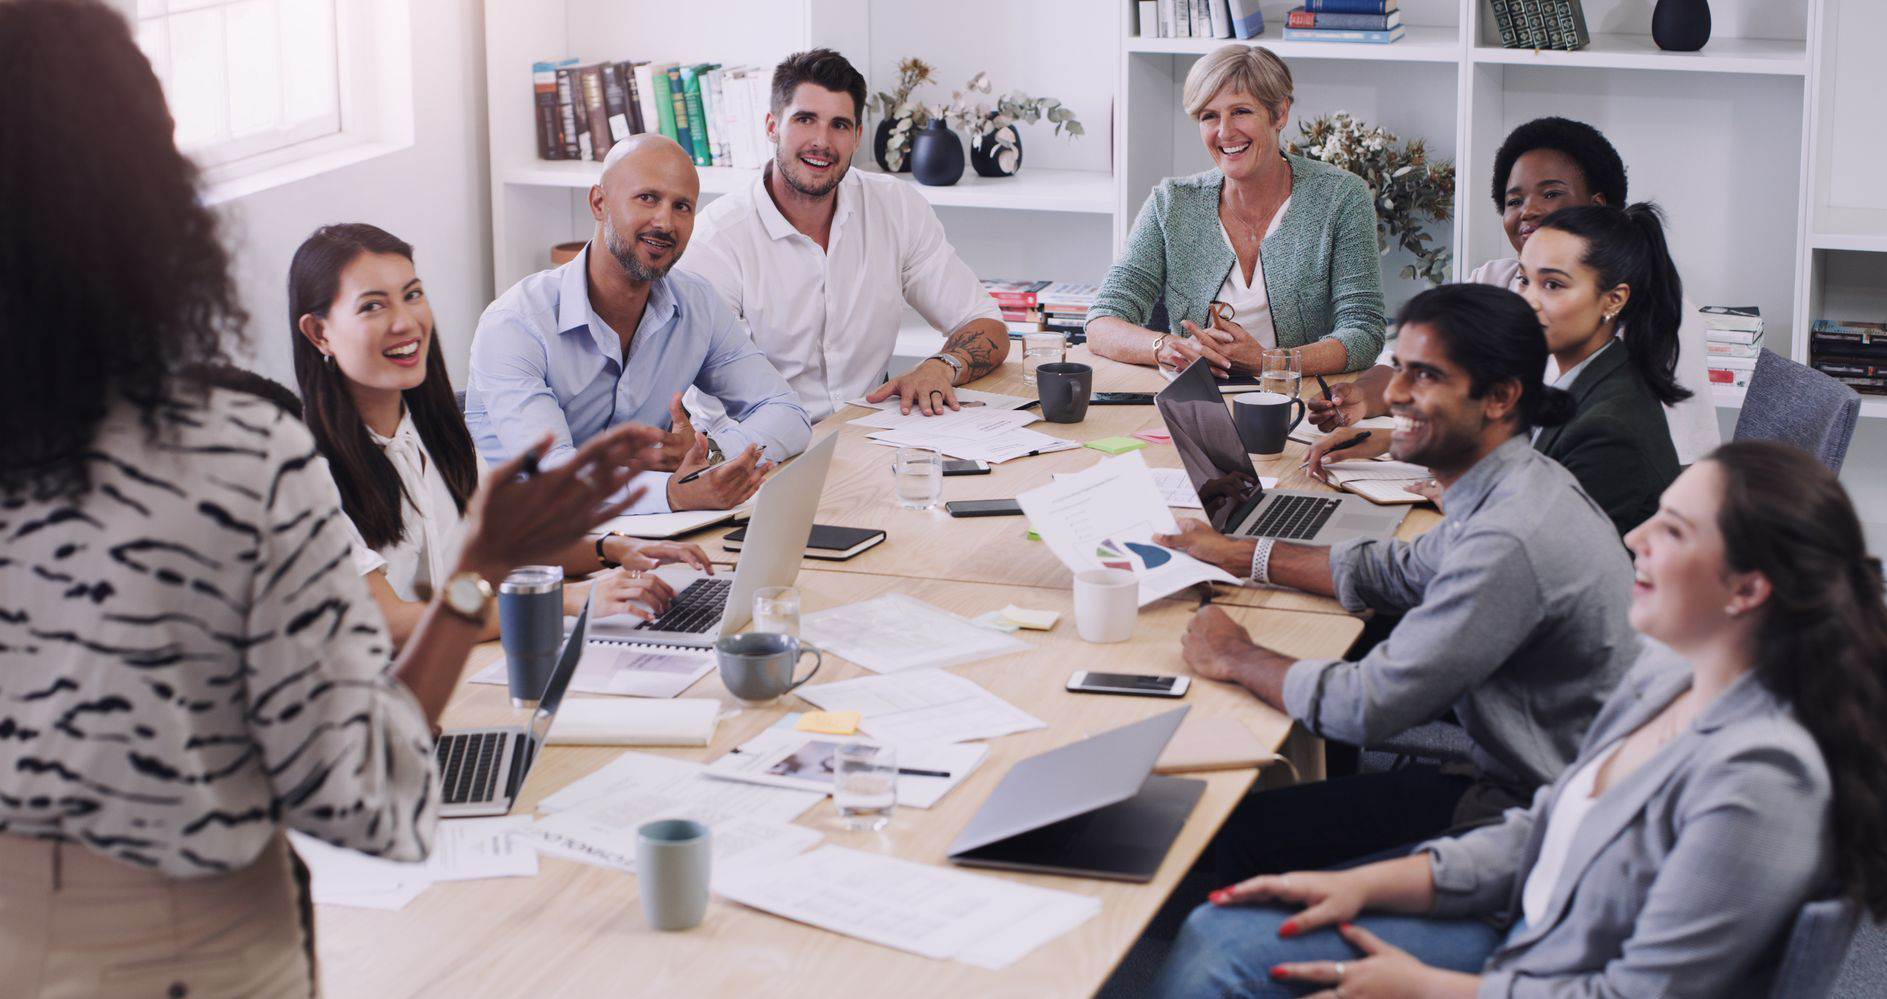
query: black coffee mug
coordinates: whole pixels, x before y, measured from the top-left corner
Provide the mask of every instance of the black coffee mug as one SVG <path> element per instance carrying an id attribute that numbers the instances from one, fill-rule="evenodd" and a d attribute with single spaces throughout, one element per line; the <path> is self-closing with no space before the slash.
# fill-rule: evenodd
<path id="1" fill-rule="evenodd" d="M 1070 362 L 1040 364 L 1036 371 L 1038 393 L 1043 417 L 1047 422 L 1064 423 L 1076 423 L 1084 420 L 1092 392 L 1093 370 L 1089 365 Z"/>
<path id="2" fill-rule="evenodd" d="M 1232 396 L 1232 409 L 1239 438 L 1249 454 L 1277 454 L 1283 451 L 1289 433 L 1304 419 L 1306 406 L 1303 400 L 1278 393 L 1256 392 Z M 1297 411 L 1294 419 L 1290 415 L 1294 407 Z"/>

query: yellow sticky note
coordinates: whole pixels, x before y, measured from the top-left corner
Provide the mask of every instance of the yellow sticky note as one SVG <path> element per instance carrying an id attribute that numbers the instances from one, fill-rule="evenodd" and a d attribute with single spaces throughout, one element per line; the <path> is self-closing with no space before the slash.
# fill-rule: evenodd
<path id="1" fill-rule="evenodd" d="M 1059 612 L 1054 611 L 1019 608 L 1012 604 L 1005 607 L 1000 613 L 1003 618 L 1023 628 L 1035 630 L 1050 630 L 1059 619 Z"/>
<path id="2" fill-rule="evenodd" d="M 860 712 L 855 710 L 841 711 L 811 711 L 803 713 L 795 725 L 796 730 L 821 734 L 840 735 L 851 735 L 855 733 L 861 718 Z"/>

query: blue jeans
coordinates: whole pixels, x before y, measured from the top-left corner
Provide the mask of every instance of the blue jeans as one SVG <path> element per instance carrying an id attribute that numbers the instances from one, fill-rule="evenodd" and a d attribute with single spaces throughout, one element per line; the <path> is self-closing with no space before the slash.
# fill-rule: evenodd
<path id="1" fill-rule="evenodd" d="M 1361 955 L 1331 927 L 1315 930 L 1293 939 L 1279 939 L 1277 928 L 1298 910 L 1263 905 L 1222 907 L 1204 904 L 1191 912 L 1158 978 L 1154 994 L 1165 999 L 1219 999 L 1230 996 L 1257 997 L 1296 997 L 1328 986 L 1274 982 L 1269 970 L 1278 963 L 1325 960 L 1357 961 Z M 1353 922 L 1431 966 L 1474 974 L 1508 934 L 1479 921 L 1365 913 Z"/>

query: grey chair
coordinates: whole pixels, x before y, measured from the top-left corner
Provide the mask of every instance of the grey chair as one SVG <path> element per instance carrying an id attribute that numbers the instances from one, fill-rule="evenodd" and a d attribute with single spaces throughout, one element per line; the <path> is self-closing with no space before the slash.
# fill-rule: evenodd
<path id="1" fill-rule="evenodd" d="M 1859 908 L 1845 898 L 1823 898 L 1809 901 L 1799 910 L 1788 935 L 1770 994 L 1771 999 L 1822 999 L 1831 993 L 1853 940 L 1859 916 Z"/>
<path id="2" fill-rule="evenodd" d="M 1792 361 L 1766 348 L 1761 350 L 1732 436 L 1734 440 L 1768 440 L 1791 444 L 1811 454 L 1834 471 L 1839 472 L 1856 425 L 1861 399 L 1851 387 L 1824 373 Z"/>
<path id="3" fill-rule="evenodd" d="M 1363 748 L 1370 754 L 1387 754 L 1403 758 L 1417 758 L 1441 762 L 1470 762 L 1472 742 L 1460 725 L 1444 721 L 1433 721 L 1415 727 Z M 1365 763 L 1364 770 L 1377 769 Z"/>

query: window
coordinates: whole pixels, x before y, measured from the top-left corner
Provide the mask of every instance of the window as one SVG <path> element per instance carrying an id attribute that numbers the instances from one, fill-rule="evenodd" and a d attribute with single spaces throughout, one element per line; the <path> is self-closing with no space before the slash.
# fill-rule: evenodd
<path id="1" fill-rule="evenodd" d="M 213 169 L 260 157 L 342 132 L 342 99 L 336 0 L 134 0 L 137 39 L 163 85 L 175 124 L 177 144 L 203 167 Z"/>

